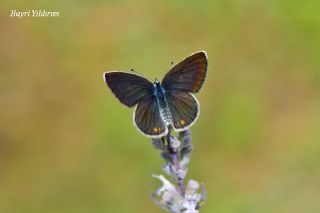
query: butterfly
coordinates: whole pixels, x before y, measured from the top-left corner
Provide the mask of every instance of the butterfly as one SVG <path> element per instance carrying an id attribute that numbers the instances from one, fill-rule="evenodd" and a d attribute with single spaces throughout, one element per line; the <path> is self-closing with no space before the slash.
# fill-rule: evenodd
<path id="1" fill-rule="evenodd" d="M 194 124 L 198 117 L 200 112 L 199 104 L 194 94 L 200 90 L 205 80 L 208 66 L 208 59 L 205 51 L 201 51 L 192 54 L 171 68 L 160 82 L 156 79 L 153 83 L 147 79 L 135 73 L 131 73 L 119 71 L 115 71 L 105 72 L 103 75 L 105 82 L 121 103 L 129 107 L 135 107 L 133 117 L 133 122 L 140 132 L 149 137 L 156 138 L 166 136 L 172 128 L 177 132 L 184 131 Z"/>

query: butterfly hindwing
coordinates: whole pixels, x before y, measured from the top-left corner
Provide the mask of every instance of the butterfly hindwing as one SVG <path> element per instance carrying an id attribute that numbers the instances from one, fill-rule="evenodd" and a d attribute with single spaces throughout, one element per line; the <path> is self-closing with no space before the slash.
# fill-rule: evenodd
<path id="1" fill-rule="evenodd" d="M 162 81 L 163 87 L 167 90 L 178 91 L 182 91 L 194 93 L 198 92 L 201 88 L 206 76 L 208 62 L 207 61 L 207 56 L 204 51 L 200 51 L 189 56 L 169 70 L 169 71 L 165 76 Z"/>
<path id="2" fill-rule="evenodd" d="M 146 135 L 150 137 L 159 137 L 163 136 L 167 134 L 168 130 L 161 118 L 160 115 L 158 105 L 154 96 L 153 98 L 149 98 L 142 100 L 144 101 L 139 102 L 135 110 L 134 117 L 134 122 L 140 131 Z"/>
<path id="3" fill-rule="evenodd" d="M 151 98 L 153 93 L 153 84 L 145 78 L 135 74 L 131 73 L 121 72 L 115 71 L 113 72 L 108 72 L 104 73 L 104 77 L 105 81 L 114 94 L 119 100 L 120 102 L 129 107 L 132 107 L 142 100 L 147 98 Z"/>
<path id="4" fill-rule="evenodd" d="M 195 122 L 198 117 L 200 111 L 198 102 L 194 96 L 188 93 L 179 91 L 169 91 L 171 92 L 167 92 L 167 96 L 169 108 L 172 116 L 173 128 L 174 126 L 175 130 L 180 131 L 187 129 L 189 127 Z"/>

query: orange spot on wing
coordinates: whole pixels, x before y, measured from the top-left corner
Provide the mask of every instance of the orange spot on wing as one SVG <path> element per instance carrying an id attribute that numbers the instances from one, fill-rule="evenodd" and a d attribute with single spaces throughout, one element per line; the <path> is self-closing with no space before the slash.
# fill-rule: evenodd
<path id="1" fill-rule="evenodd" d="M 156 134 L 160 133 L 160 128 L 158 127 L 154 127 L 153 129 L 153 133 Z"/>

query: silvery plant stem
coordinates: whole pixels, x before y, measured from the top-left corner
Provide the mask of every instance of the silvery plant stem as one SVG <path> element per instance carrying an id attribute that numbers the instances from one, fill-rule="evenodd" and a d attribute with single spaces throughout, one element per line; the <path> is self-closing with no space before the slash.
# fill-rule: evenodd
<path id="1" fill-rule="evenodd" d="M 180 194 L 182 196 L 184 196 L 185 192 L 184 185 L 184 178 L 179 178 L 178 176 L 178 182 Z M 180 167 L 179 165 L 179 162 L 177 158 L 177 155 L 175 154 L 173 154 L 173 158 L 174 164 L 178 171 Z"/>
<path id="2" fill-rule="evenodd" d="M 167 137 L 168 145 L 170 152 L 173 163 L 174 168 L 178 171 L 180 168 L 180 163 L 178 159 L 177 152 L 176 153 L 172 147 L 171 142 L 171 131 L 170 131 Z M 184 178 L 178 177 L 178 183 L 180 195 L 183 197 L 185 193 L 184 184 Z"/>
<path id="3" fill-rule="evenodd" d="M 161 151 L 161 155 L 165 162 L 163 166 L 163 170 L 168 179 L 163 175 L 152 175 L 161 181 L 163 185 L 159 189 L 152 193 L 152 196 L 156 204 L 168 212 L 175 213 L 199 213 L 199 207 L 203 204 L 206 197 L 206 192 L 203 184 L 200 185 L 197 181 L 191 179 L 187 183 L 185 187 L 184 182 L 188 170 L 188 166 L 192 149 L 191 138 L 191 132 L 188 130 L 180 132 L 177 136 L 173 136 L 171 130 L 169 130 L 169 134 L 165 137 L 154 139 L 152 141 L 154 147 Z"/>

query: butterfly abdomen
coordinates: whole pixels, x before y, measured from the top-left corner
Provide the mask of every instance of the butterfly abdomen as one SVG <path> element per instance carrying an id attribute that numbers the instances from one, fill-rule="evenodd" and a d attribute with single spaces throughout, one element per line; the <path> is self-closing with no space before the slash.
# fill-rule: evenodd
<path id="1" fill-rule="evenodd" d="M 166 126 L 171 126 L 172 124 L 172 117 L 171 113 L 169 109 L 168 102 L 165 94 L 165 90 L 162 87 L 159 82 L 155 82 L 154 87 L 154 93 L 157 99 L 157 102 L 160 116 L 162 120 Z"/>
<path id="2" fill-rule="evenodd" d="M 166 108 L 160 108 L 159 111 L 161 119 L 162 119 L 166 126 L 168 126 L 172 125 L 172 116 L 170 112 L 168 107 L 164 107 Z"/>

